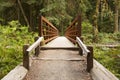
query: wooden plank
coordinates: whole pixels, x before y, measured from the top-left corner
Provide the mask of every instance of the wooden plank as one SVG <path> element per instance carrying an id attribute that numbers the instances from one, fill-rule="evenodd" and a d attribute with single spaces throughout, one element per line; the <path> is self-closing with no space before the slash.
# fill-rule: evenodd
<path id="1" fill-rule="evenodd" d="M 91 75 L 93 79 L 94 80 L 119 80 L 117 77 L 108 70 L 98 62 L 95 60 L 93 61 L 94 65 L 92 66 L 94 66 L 90 73 L 91 73 Z"/>
<path id="2" fill-rule="evenodd" d="M 3 78 L 0 80 L 23 80 L 26 75 L 28 71 L 27 69 L 20 65 L 19 65 L 12 70 Z"/>
<path id="3" fill-rule="evenodd" d="M 69 50 L 74 50 L 78 51 L 79 49 L 80 48 L 73 46 L 75 47 L 43 47 L 45 46 L 41 47 L 41 50 L 47 50 L 52 49 L 52 50 L 56 49 L 60 49 Z"/>

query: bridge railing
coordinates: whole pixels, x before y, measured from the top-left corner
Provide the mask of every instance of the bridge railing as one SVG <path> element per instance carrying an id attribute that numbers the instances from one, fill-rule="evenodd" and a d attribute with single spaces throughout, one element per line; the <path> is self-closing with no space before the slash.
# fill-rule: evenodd
<path id="1" fill-rule="evenodd" d="M 40 38 L 37 37 L 36 36 L 35 41 L 29 48 L 29 45 L 24 45 L 23 48 L 23 66 L 27 69 L 29 70 L 29 63 L 30 63 L 29 58 L 30 52 L 31 54 L 34 50 L 35 53 L 35 57 L 36 55 L 37 57 L 40 52 L 40 44 L 43 38 L 44 37 L 38 37 Z"/>
<path id="2" fill-rule="evenodd" d="M 82 16 L 78 15 L 67 28 L 65 32 L 65 36 L 71 41 L 74 43 L 76 43 L 76 36 L 81 37 L 81 17 Z"/>
<path id="3" fill-rule="evenodd" d="M 45 17 L 41 16 L 40 17 L 39 21 L 40 19 L 39 24 L 39 36 L 43 36 L 44 38 L 44 43 L 46 43 L 56 38 L 57 36 L 58 38 L 59 33 L 57 32 L 59 32 L 57 28 L 50 23 Z"/>
<path id="4" fill-rule="evenodd" d="M 87 55 L 87 71 L 90 72 L 90 71 L 93 67 L 93 47 L 89 46 L 88 47 L 81 41 L 79 37 L 76 37 L 76 40 L 79 47 L 79 54 L 81 55 L 85 54 L 83 55 Z"/>

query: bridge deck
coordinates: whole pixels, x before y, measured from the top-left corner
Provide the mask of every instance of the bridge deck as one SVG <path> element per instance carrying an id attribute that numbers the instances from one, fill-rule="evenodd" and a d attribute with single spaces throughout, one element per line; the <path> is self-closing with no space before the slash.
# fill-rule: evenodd
<path id="1" fill-rule="evenodd" d="M 75 46 L 72 42 L 71 44 L 71 40 L 70 42 L 66 37 L 63 36 L 59 37 L 53 40 L 43 47 L 64 47 L 62 48 L 66 47 L 64 48 L 69 47 L 75 47 Z"/>
<path id="2" fill-rule="evenodd" d="M 32 57 L 32 64 L 28 73 L 26 76 L 25 80 L 92 80 L 89 73 L 86 70 L 86 60 L 85 56 L 80 56 L 78 51 L 67 50 L 63 49 L 50 49 L 46 50 L 41 50 L 41 51 L 38 57 Z M 59 37 L 57 38 L 46 45 L 43 47 L 63 47 L 61 48 L 66 47 L 64 48 L 69 47 L 75 47 L 74 44 L 71 43 L 67 38 L 63 37 Z"/>
<path id="3" fill-rule="evenodd" d="M 62 49 L 59 49 L 55 50 L 42 50 L 39 56 L 40 57 L 33 57 L 33 62 L 29 72 L 28 73 L 25 79 L 26 80 L 92 80 L 89 73 L 86 70 L 86 61 L 85 57 L 80 56 L 78 53 L 78 51 L 66 50 Z"/>

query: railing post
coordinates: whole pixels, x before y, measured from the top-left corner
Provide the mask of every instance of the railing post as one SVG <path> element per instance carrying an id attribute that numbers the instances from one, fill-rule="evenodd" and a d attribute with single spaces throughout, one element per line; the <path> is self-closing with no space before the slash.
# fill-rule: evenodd
<path id="1" fill-rule="evenodd" d="M 38 30 L 40 38 L 42 35 L 42 17 L 43 16 L 39 15 L 39 30 Z"/>
<path id="2" fill-rule="evenodd" d="M 83 53 L 81 48 L 77 42 L 79 53 L 82 57 L 83 55 Z"/>
<path id="3" fill-rule="evenodd" d="M 90 72 L 90 71 L 93 67 L 93 47 L 92 46 L 88 46 L 87 48 L 91 51 L 87 54 L 87 71 Z"/>
<path id="4" fill-rule="evenodd" d="M 27 50 L 29 46 L 30 45 L 24 45 L 23 48 L 23 66 L 27 69 L 29 70 L 29 52 L 25 50 Z"/>
<path id="5" fill-rule="evenodd" d="M 78 22 L 77 26 L 78 32 L 77 34 L 79 35 L 77 35 L 80 39 L 81 35 L 81 15 L 78 15 Z"/>
<path id="6" fill-rule="evenodd" d="M 36 47 L 35 50 L 35 56 L 38 56 L 40 51 L 40 45 Z M 37 41 L 39 37 L 35 37 L 35 39 L 33 40 Z"/>
<path id="7" fill-rule="evenodd" d="M 79 46 L 79 53 L 82 57 L 83 55 L 83 53 L 81 48 Z"/>

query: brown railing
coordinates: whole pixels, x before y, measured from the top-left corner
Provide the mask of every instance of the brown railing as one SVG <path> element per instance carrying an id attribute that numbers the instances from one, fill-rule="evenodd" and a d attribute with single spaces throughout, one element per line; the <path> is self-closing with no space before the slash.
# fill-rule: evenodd
<path id="1" fill-rule="evenodd" d="M 39 24 L 39 36 L 43 36 L 44 38 L 44 43 L 46 43 L 56 38 L 57 36 L 58 38 L 59 32 L 58 34 L 58 29 L 49 22 L 45 17 L 41 16 L 40 17 L 39 21 L 40 19 Z"/>
<path id="2" fill-rule="evenodd" d="M 70 25 L 71 26 L 68 26 L 65 32 L 65 36 L 71 41 L 74 43 L 76 43 L 76 36 L 81 37 L 81 16 L 79 14 L 73 21 Z"/>
<path id="3" fill-rule="evenodd" d="M 37 56 L 38 56 L 38 55 L 40 52 L 40 44 L 43 38 L 44 37 L 37 38 L 36 36 L 35 40 L 35 44 L 34 42 L 29 48 L 29 45 L 24 45 L 23 48 L 23 66 L 27 69 L 29 69 L 29 64 L 30 66 L 29 62 L 30 64 L 29 57 L 30 53 L 34 51 L 34 55 Z"/>
<path id="4" fill-rule="evenodd" d="M 76 40 L 79 47 L 79 53 L 82 57 L 83 53 L 85 55 L 87 55 L 87 71 L 90 72 L 93 67 L 93 47 L 89 46 L 87 47 L 84 43 L 83 45 L 82 39 L 81 41 L 79 37 L 76 37 Z"/>

